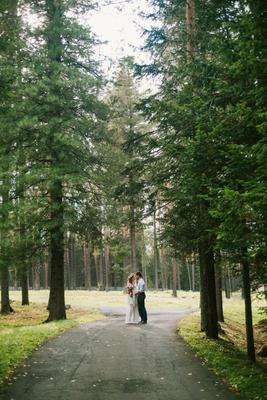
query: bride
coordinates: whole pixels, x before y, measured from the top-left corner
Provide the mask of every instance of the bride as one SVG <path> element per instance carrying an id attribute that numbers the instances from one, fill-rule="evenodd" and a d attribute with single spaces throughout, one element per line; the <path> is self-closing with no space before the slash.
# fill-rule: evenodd
<path id="1" fill-rule="evenodd" d="M 139 320 L 139 316 L 137 302 L 137 297 L 135 293 L 135 274 L 131 273 L 128 278 L 127 283 L 126 289 L 127 291 L 127 304 L 126 315 L 126 319 L 125 323 L 128 324 L 137 324 Z"/>

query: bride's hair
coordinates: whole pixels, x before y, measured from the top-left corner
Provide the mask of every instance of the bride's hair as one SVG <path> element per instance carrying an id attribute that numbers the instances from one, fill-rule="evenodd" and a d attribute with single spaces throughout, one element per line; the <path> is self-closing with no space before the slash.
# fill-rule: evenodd
<path id="1" fill-rule="evenodd" d="M 136 274 L 132 273 L 128 276 L 128 280 L 131 284 L 132 282 L 132 281 L 135 275 Z"/>

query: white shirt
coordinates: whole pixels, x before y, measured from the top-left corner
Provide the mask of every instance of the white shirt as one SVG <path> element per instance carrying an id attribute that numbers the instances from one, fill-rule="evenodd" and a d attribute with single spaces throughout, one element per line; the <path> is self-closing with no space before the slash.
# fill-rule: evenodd
<path id="1" fill-rule="evenodd" d="M 136 287 L 138 292 L 143 293 L 145 292 L 145 282 L 143 278 L 142 277 L 138 280 L 137 285 Z"/>

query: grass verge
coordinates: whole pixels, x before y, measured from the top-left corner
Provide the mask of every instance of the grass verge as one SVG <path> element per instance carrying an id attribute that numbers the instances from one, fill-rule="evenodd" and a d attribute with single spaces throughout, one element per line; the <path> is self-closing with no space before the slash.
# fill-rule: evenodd
<path id="1" fill-rule="evenodd" d="M 207 362 L 208 366 L 230 384 L 235 390 L 239 392 L 242 398 L 250 400 L 267 400 L 267 370 L 248 361 L 245 351 L 243 351 L 230 342 L 227 337 L 223 336 L 217 341 L 207 339 L 203 333 L 199 331 L 200 321 L 199 315 L 193 314 L 183 319 L 179 324 L 179 333 L 182 337 L 199 356 Z"/>
<path id="2" fill-rule="evenodd" d="M 46 341 L 56 336 L 73 327 L 92 321 L 104 319 L 105 317 L 96 310 L 71 309 L 67 311 L 67 315 L 68 319 L 63 321 L 51 322 L 47 324 L 42 323 L 47 317 L 46 304 L 33 304 L 29 306 L 22 306 L 15 301 L 12 305 L 17 312 L 4 316 L 0 316 L 0 384 L 7 378 L 20 363 L 32 353 L 32 351 L 40 346 Z"/>

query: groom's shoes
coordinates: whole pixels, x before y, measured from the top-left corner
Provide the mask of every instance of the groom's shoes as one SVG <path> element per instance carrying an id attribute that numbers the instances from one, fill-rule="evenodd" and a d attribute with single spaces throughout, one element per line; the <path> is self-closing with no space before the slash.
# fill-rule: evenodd
<path id="1" fill-rule="evenodd" d="M 141 321 L 137 324 L 147 324 L 147 322 L 145 321 Z"/>

